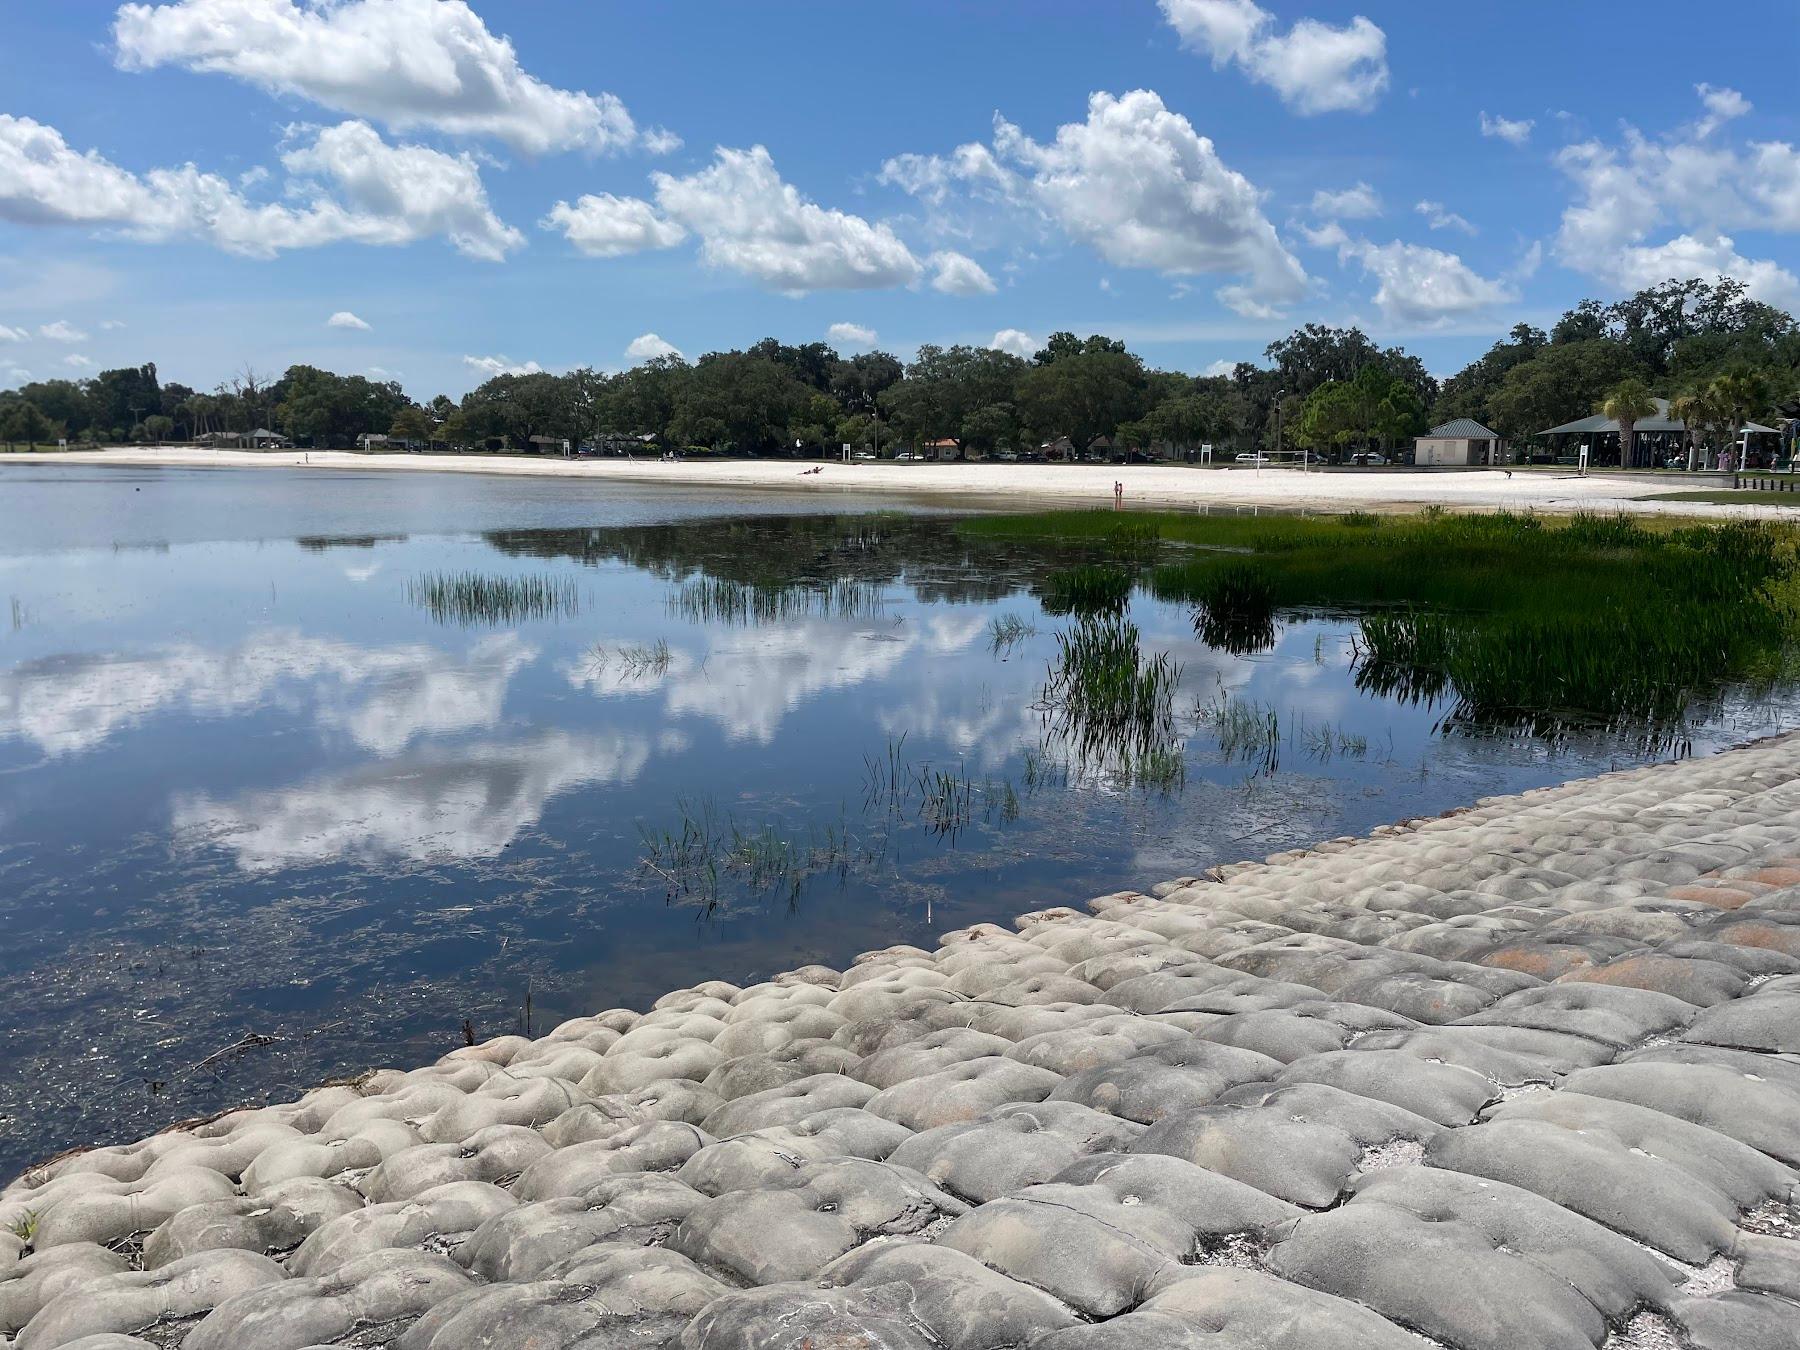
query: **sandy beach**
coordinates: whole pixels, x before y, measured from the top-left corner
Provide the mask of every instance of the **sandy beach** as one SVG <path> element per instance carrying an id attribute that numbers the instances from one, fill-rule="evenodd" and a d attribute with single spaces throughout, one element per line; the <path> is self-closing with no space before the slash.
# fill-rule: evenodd
<path id="1" fill-rule="evenodd" d="M 1539 470 L 1422 472 L 1303 472 L 1293 469 L 1204 469 L 1181 465 L 1029 465 L 993 463 L 824 462 L 821 472 L 806 472 L 804 461 L 684 461 L 538 458 L 527 456 L 430 454 L 368 454 L 346 451 L 251 452 L 174 447 L 133 447 L 0 458 L 0 464 L 53 463 L 155 467 L 344 469 L 561 476 L 589 480 L 807 492 L 818 494 L 889 492 L 976 505 L 1110 503 L 1115 480 L 1124 483 L 1127 506 L 1393 510 L 1437 504 L 1451 509 L 1624 512 L 1697 516 L 1784 515 L 1787 508 L 1669 501 L 1663 494 L 1728 486 L 1729 478 L 1712 474 L 1662 478 L 1599 474 L 1585 478 Z"/>

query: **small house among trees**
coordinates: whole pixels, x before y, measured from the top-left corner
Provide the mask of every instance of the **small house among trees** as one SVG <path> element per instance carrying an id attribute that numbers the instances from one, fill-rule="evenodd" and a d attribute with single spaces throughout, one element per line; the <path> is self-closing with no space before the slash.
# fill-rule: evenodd
<path id="1" fill-rule="evenodd" d="M 1420 466 L 1492 466 L 1501 462 L 1502 440 L 1496 432 L 1469 418 L 1457 418 L 1434 427 L 1415 439 L 1414 462 Z"/>

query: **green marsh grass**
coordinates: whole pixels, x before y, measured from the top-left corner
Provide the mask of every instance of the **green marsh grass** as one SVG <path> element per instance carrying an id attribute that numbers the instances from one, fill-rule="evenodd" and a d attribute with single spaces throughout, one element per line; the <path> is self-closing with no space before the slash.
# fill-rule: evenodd
<path id="1" fill-rule="evenodd" d="M 1004 660 L 1020 642 L 1036 635 L 1036 626 L 1018 615 L 1009 613 L 991 618 L 987 628 L 990 651 Z"/>
<path id="2" fill-rule="evenodd" d="M 1132 574 L 1116 565 L 1085 563 L 1053 572 L 1045 580 L 1041 602 L 1046 612 L 1054 615 L 1099 613 L 1122 610 L 1129 599 L 1134 583 Z"/>
<path id="3" fill-rule="evenodd" d="M 1054 728 L 1080 756 L 1122 751 L 1138 755 L 1171 745 L 1173 736 L 1172 699 L 1180 678 L 1180 668 L 1166 652 L 1144 657 L 1138 627 L 1118 614 L 1082 617 L 1070 629 L 1056 633 L 1058 655 L 1047 676 L 1041 706 L 1052 715 Z"/>
<path id="4" fill-rule="evenodd" d="M 853 621 L 877 617 L 883 612 L 885 589 L 881 584 L 847 577 L 804 583 L 770 582 L 746 582 L 714 577 L 702 577 L 684 583 L 669 599 L 668 610 L 687 621 L 742 626 L 773 623 L 805 618 L 823 618 Z"/>
<path id="5" fill-rule="evenodd" d="M 1576 725 L 1674 724 L 1688 706 L 1732 679 L 1797 668 L 1787 657 L 1800 633 L 1800 532 L 1764 522 L 1715 525 L 1653 525 L 1618 516 L 1579 515 L 1560 520 L 1510 513 L 1463 515 L 1438 511 L 1405 516 L 1156 516 L 1162 546 L 1186 551 L 1149 571 L 1146 588 L 1160 600 L 1191 603 L 1201 638 L 1230 650 L 1251 650 L 1274 639 L 1264 614 L 1347 611 L 1361 616 L 1353 660 L 1356 681 L 1369 692 L 1449 705 L 1446 724 L 1474 728 L 1510 727 L 1552 737 Z M 1011 539 L 1103 540 L 1113 523 L 1104 513 L 1063 512 L 962 522 L 965 533 Z"/>
<path id="6" fill-rule="evenodd" d="M 423 574 L 406 583 L 407 601 L 428 611 L 435 621 L 466 626 L 511 624 L 523 621 L 560 618 L 577 613 L 580 607 L 579 589 L 573 580 L 542 575 L 516 576 L 464 572 Z"/>

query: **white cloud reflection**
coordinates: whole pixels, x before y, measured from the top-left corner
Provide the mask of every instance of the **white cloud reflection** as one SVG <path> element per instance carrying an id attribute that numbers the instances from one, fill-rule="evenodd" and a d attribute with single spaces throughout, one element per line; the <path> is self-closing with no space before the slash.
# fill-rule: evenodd
<path id="1" fill-rule="evenodd" d="M 251 792 L 226 801 L 202 793 L 177 798 L 172 810 L 172 828 L 186 842 L 211 844 L 231 852 L 245 871 L 341 862 L 435 861 L 490 858 L 539 820 L 548 801 L 577 785 L 628 785 L 643 770 L 654 750 L 679 751 L 680 742 L 625 734 L 575 735 L 563 732 L 545 732 L 514 741 L 450 747 L 426 746 L 406 756 L 286 788 Z"/>
<path id="2" fill-rule="evenodd" d="M 949 656 L 967 649 L 986 628 L 985 614 L 952 612 L 898 622 L 886 619 L 853 625 L 822 618 L 744 629 L 713 645 L 701 660 L 682 648 L 672 648 L 667 667 L 624 673 L 617 666 L 582 662 L 564 668 L 571 685 L 603 696 L 661 691 L 668 714 L 703 717 L 719 723 L 731 740 L 772 744 L 789 713 L 821 692 L 857 687 L 890 676 L 913 656 Z"/>
<path id="3" fill-rule="evenodd" d="M 387 756 L 398 752 L 420 735 L 489 728 L 498 724 L 509 680 L 537 657 L 537 650 L 511 633 L 483 639 L 460 655 L 425 644 L 371 647 L 275 629 L 258 632 L 236 648 L 220 650 L 186 642 L 139 654 L 67 654 L 30 661 L 0 671 L 0 738 L 24 738 L 53 758 L 92 750 L 127 728 L 159 713 L 178 711 L 200 718 L 242 714 L 279 698 L 317 699 L 320 724 L 346 732 L 360 747 Z"/>

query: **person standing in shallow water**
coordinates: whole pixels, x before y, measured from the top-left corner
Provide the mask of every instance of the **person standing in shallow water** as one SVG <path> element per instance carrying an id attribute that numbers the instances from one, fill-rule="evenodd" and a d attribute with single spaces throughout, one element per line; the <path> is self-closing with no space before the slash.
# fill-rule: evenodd
<path id="1" fill-rule="evenodd" d="M 1116 509 L 1122 506 L 1123 490 L 1123 486 L 1122 481 L 1116 479 L 1113 487 L 1113 491 Z"/>

